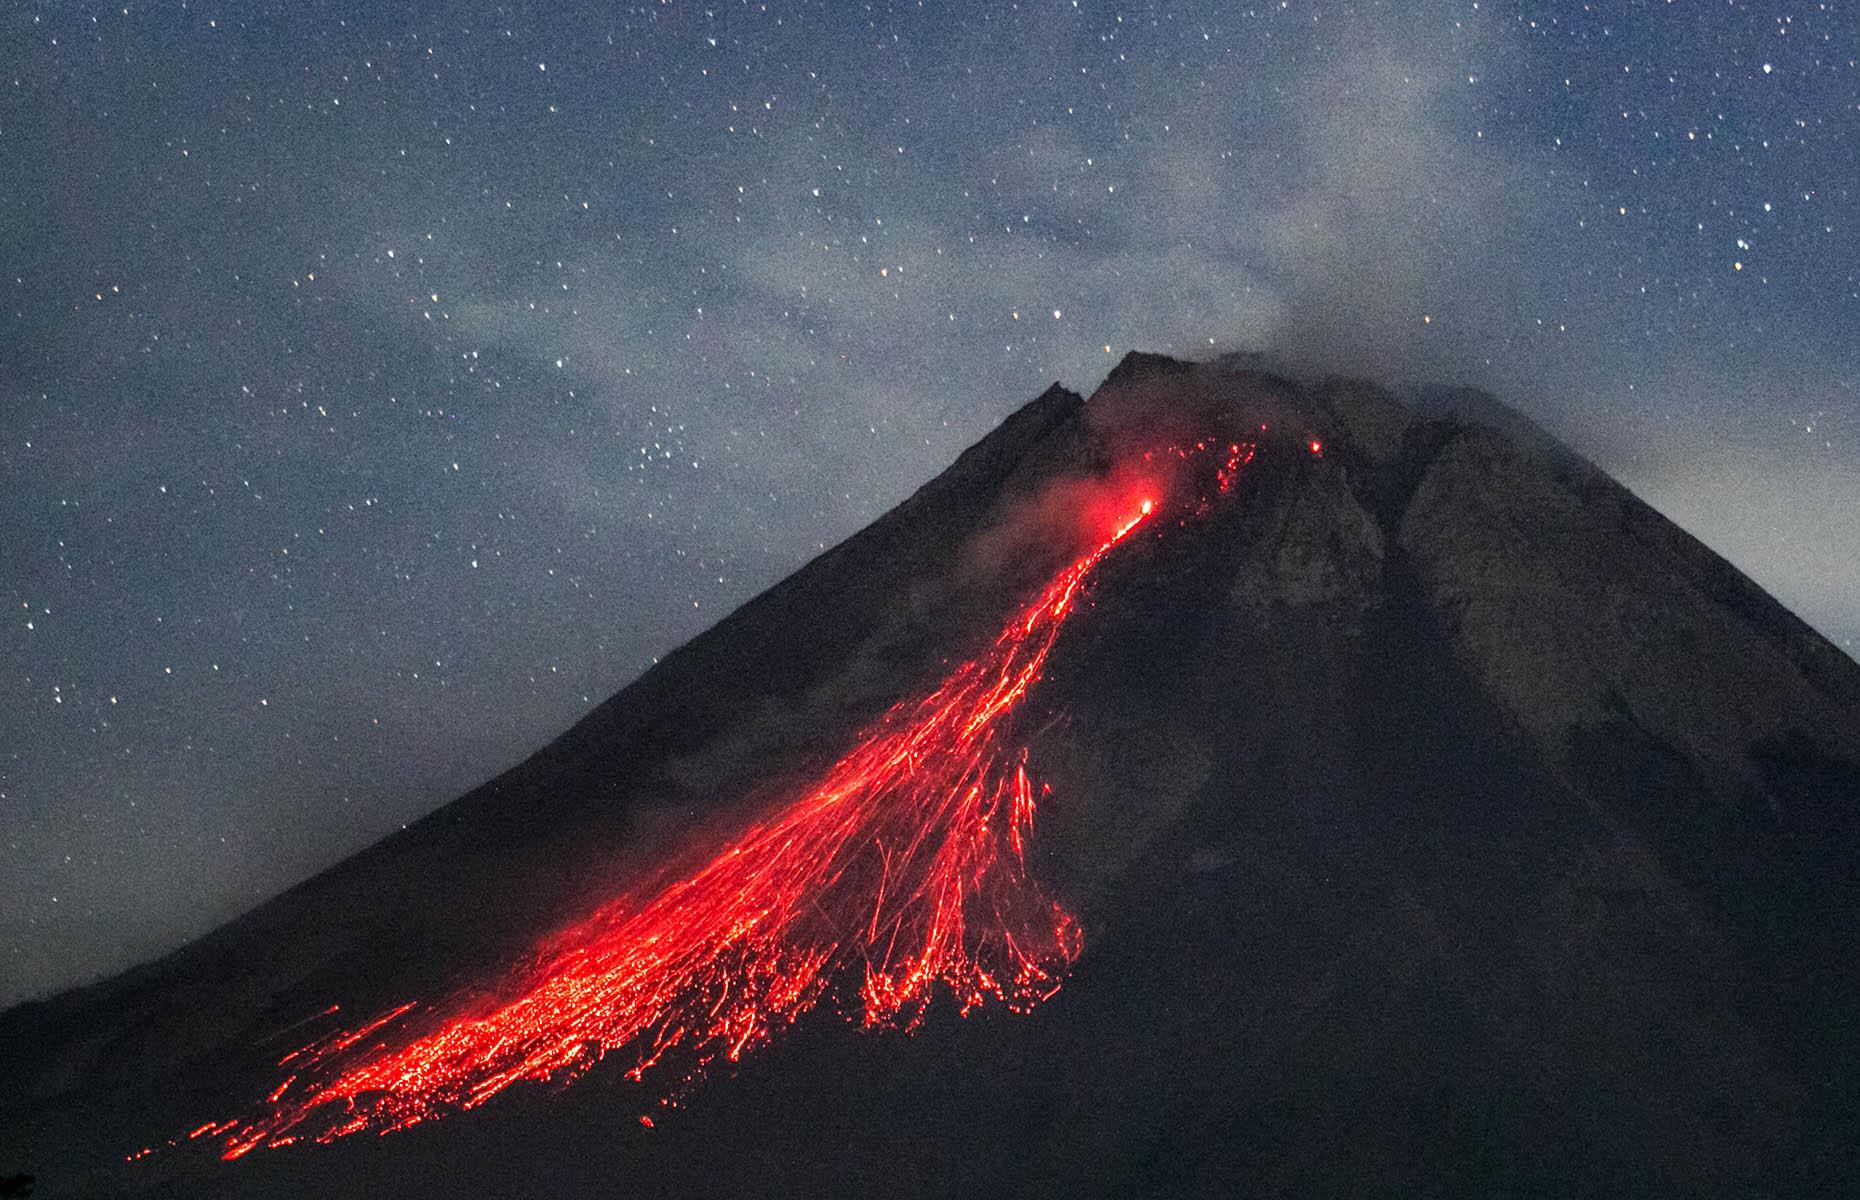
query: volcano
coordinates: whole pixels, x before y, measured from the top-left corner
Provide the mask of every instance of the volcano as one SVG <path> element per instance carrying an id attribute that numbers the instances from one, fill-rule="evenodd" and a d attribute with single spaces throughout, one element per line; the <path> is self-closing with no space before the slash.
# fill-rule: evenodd
<path id="1" fill-rule="evenodd" d="M 0 1016 L 0 1172 L 31 1171 L 41 1196 L 616 1195 L 1852 1195 L 1860 1179 L 1860 668 L 1722 560 L 1528 421 L 1479 392 L 1291 379 L 1248 357 L 1195 363 L 1131 354 L 1088 400 L 1054 385 L 908 500 L 669 656 L 527 762 L 155 964 Z"/>

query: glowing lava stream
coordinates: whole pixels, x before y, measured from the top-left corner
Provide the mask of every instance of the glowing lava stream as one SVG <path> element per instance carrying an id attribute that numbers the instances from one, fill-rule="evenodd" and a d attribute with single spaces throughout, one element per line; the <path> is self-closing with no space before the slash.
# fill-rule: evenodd
<path id="1" fill-rule="evenodd" d="M 336 1031 L 284 1057 L 278 1066 L 287 1074 L 256 1118 L 204 1124 L 190 1136 L 218 1139 L 225 1159 L 306 1139 L 324 1142 L 366 1129 L 384 1133 L 485 1102 L 517 1081 L 571 1078 L 611 1052 L 632 1050 L 635 1080 L 675 1049 L 689 1081 L 720 1055 L 733 1061 L 811 1008 L 842 969 L 862 966 L 863 1023 L 916 1025 L 940 980 L 966 1013 L 991 997 L 1020 1012 L 1051 996 L 1082 945 L 1077 921 L 1029 878 L 1025 853 L 1037 806 L 1023 750 L 1004 746 L 1003 722 L 1035 682 L 1084 583 L 1102 559 L 1154 511 L 1146 499 L 1106 540 L 1058 574 L 981 656 L 958 667 L 930 694 L 890 709 L 808 793 L 743 832 L 704 867 L 643 900 L 612 903 L 552 941 L 556 948 L 527 975 L 523 994 L 486 1013 L 456 1015 L 397 1046 L 377 1035 L 415 1006 L 407 1005 L 356 1029 Z"/>

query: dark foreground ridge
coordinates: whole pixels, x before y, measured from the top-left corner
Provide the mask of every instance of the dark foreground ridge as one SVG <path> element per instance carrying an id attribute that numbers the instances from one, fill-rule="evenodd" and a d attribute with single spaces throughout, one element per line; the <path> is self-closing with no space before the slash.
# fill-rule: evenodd
<path id="1" fill-rule="evenodd" d="M 431 816 L 155 964 L 0 1016 L 0 1175 L 31 1171 L 40 1196 L 1521 1194 L 1852 1195 L 1860 1185 L 1860 856 L 1860 668 L 1721 560 L 1588 464 L 1483 395 L 1282 379 L 1241 358 L 1200 365 L 1132 354 L 1088 401 L 1054 385 L 906 502 L 680 649 L 531 759 Z M 471 983 L 480 965 L 520 960 L 551 932 L 833 762 L 851 736 L 901 696 L 922 694 L 1022 601 L 1049 564 L 1024 545 L 988 552 L 1061 482 L 1109 472 L 1130 446 L 1177 432 L 1258 445 L 1229 495 L 1196 519 L 1134 538 L 1106 561 L 1029 697 L 1028 762 L 1047 783 L 1033 859 L 1083 929 L 1083 950 L 1061 990 L 1028 1015 L 934 1004 L 916 1034 L 857 1031 L 826 1005 L 644 1127 L 645 1090 L 609 1060 L 568 1088 L 523 1085 L 472 1111 L 396 1134 L 259 1152 L 229 1164 L 188 1143 L 131 1165 L 124 1157 L 264 1097 L 301 1028 L 333 1004 L 359 1017 Z"/>

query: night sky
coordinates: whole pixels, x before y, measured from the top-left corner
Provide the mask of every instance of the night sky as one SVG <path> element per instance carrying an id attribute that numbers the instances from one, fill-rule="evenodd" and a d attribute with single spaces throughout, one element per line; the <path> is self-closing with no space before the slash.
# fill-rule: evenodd
<path id="1" fill-rule="evenodd" d="M 42 993 L 168 950 L 513 764 L 675 646 L 899 500 L 1053 379 L 1087 392 L 1129 348 L 1197 355 L 1260 347 L 1341 371 L 1483 384 L 1525 409 L 1725 555 L 1851 653 L 1860 638 L 1860 3 L 1448 4 L 753 3 L 356 5 L 7 3 L 0 21 L 0 593 L 7 607 L 0 707 L 0 1003 Z"/>

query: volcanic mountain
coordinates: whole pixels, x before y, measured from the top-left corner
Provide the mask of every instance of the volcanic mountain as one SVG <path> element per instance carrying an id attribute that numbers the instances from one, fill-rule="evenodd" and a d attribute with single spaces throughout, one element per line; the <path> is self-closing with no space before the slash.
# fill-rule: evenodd
<path id="1" fill-rule="evenodd" d="M 681 648 L 521 766 L 158 963 L 0 1016 L 0 1172 L 32 1171 L 41 1196 L 1851 1194 L 1860 1183 L 1860 668 L 1715 555 L 1529 423 L 1479 393 L 1288 379 L 1238 357 L 1199 365 L 1132 354 L 1088 400 L 1054 385 L 896 509 Z"/>

